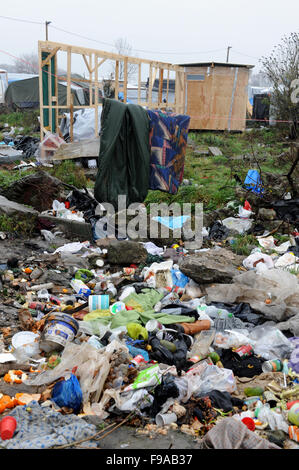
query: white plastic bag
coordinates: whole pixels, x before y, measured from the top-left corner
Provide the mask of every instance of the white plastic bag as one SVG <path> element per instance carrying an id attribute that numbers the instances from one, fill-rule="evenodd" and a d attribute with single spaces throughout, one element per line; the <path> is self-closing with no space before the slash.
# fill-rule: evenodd
<path id="1" fill-rule="evenodd" d="M 240 234 L 244 233 L 250 229 L 252 225 L 252 220 L 246 219 L 229 217 L 229 218 L 224 219 L 222 222 L 224 226 L 231 230 L 235 230 L 236 231 Z"/>
<path id="2" fill-rule="evenodd" d="M 254 349 L 255 353 L 260 355 L 267 360 L 278 359 L 282 360 L 290 357 L 291 353 L 295 347 L 279 329 L 275 327 L 269 326 L 265 326 L 261 325 L 254 328 L 251 332 L 249 336 L 250 340 L 254 340 Z"/>
<path id="3" fill-rule="evenodd" d="M 260 252 L 251 253 L 248 257 L 243 260 L 243 266 L 247 269 L 255 269 L 258 271 L 270 269 L 274 267 L 274 263 L 272 258 L 268 255 Z"/>

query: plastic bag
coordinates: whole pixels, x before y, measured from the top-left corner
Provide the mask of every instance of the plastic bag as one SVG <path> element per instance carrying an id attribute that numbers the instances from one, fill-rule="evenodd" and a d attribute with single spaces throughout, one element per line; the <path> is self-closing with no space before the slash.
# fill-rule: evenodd
<path id="1" fill-rule="evenodd" d="M 251 253 L 248 257 L 243 260 L 243 266 L 247 269 L 255 269 L 258 271 L 266 270 L 274 267 L 274 263 L 272 257 L 268 255 L 264 254 L 260 252 Z"/>
<path id="2" fill-rule="evenodd" d="M 255 342 L 254 347 L 255 354 L 260 355 L 266 360 L 277 359 L 283 360 L 290 357 L 291 353 L 295 347 L 278 328 L 270 326 L 262 326 L 258 326 L 251 331 L 249 338 Z"/>
<path id="3" fill-rule="evenodd" d="M 286 420 L 283 414 L 278 413 L 273 410 L 270 409 L 270 405 L 266 403 L 266 404 L 260 407 L 259 408 L 257 415 L 258 416 L 258 420 L 264 423 L 268 423 L 269 427 L 273 430 L 281 430 L 287 433 L 288 435 L 288 431 L 289 425 Z"/>
<path id="4" fill-rule="evenodd" d="M 82 393 L 79 382 L 77 378 L 74 374 L 71 374 L 69 379 L 67 375 L 62 381 L 57 382 L 54 386 L 52 393 L 52 399 L 57 405 L 61 407 L 65 407 L 73 409 L 74 413 L 79 413 L 82 402 Z"/>
<path id="5" fill-rule="evenodd" d="M 161 383 L 162 372 L 161 371 L 158 364 L 144 370 L 140 372 L 134 382 L 128 386 L 124 389 L 124 392 L 132 390 L 135 390 L 152 386 L 155 386 Z"/>
<path id="6" fill-rule="evenodd" d="M 247 336 L 247 330 L 224 330 L 224 332 L 217 332 L 215 336 L 213 347 L 216 347 L 225 349 L 234 348 L 238 348 L 244 345 L 248 345 L 249 344 L 253 346 L 255 345 L 255 342 Z"/>
<path id="7" fill-rule="evenodd" d="M 246 219 L 229 217 L 229 218 L 224 219 L 222 222 L 224 226 L 231 230 L 236 230 L 239 234 L 243 234 L 251 228 L 252 224 L 252 220 Z"/>

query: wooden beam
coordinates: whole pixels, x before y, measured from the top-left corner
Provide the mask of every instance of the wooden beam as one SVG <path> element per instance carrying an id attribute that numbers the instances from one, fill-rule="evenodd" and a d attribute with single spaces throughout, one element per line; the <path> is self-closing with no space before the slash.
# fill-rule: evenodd
<path id="1" fill-rule="evenodd" d="M 98 98 L 99 90 L 98 85 L 96 85 L 95 88 L 95 137 L 99 136 L 98 135 Z M 95 70 L 95 82 L 97 83 L 98 81 L 98 68 L 96 65 Z M 98 64 L 98 57 L 99 56 L 95 55 L 95 64 Z"/>
<path id="2" fill-rule="evenodd" d="M 71 105 L 71 47 L 69 47 L 67 51 L 67 106 L 70 107 Z"/>
<path id="3" fill-rule="evenodd" d="M 138 104 L 140 104 L 141 100 L 141 64 L 138 64 Z"/>
<path id="4" fill-rule="evenodd" d="M 119 84 L 119 62 L 118 59 L 115 63 L 115 88 L 114 86 L 115 92 L 115 99 L 118 100 Z"/>
<path id="5" fill-rule="evenodd" d="M 158 100 L 158 104 L 162 102 L 163 94 L 163 75 L 164 71 L 161 67 L 159 70 L 159 85 Z"/>
<path id="6" fill-rule="evenodd" d="M 123 60 L 124 56 L 123 55 L 105 51 L 87 48 L 71 45 L 64 44 L 51 41 L 39 41 L 43 50 L 55 47 L 60 47 L 60 50 L 67 51 L 70 46 L 71 52 L 82 55 L 88 55 L 91 53 L 97 53 L 99 57 L 104 57 L 113 60 Z M 127 56 L 128 62 L 138 64 L 140 63 L 151 64 L 158 67 L 162 66 L 166 69 L 169 65 L 172 70 L 184 71 L 184 69 L 178 65 L 172 64 L 165 62 L 154 61 L 147 59 L 142 59 L 135 57 L 131 56 Z"/>
<path id="7" fill-rule="evenodd" d="M 43 93 L 42 74 L 42 52 L 40 42 L 38 45 L 38 51 L 39 71 L 39 90 L 40 110 L 40 140 L 42 141 L 44 137 L 43 128 L 44 128 L 43 109 L 44 111 L 43 104 L 44 106 L 43 99 Z"/>
<path id="8" fill-rule="evenodd" d="M 124 103 L 128 102 L 127 101 L 127 92 L 128 72 L 128 59 L 126 56 L 124 59 L 124 78 L 123 87 L 124 99 Z"/>
<path id="9" fill-rule="evenodd" d="M 84 60 L 86 66 L 89 72 L 90 74 L 91 72 L 90 65 L 88 64 L 85 54 L 82 54 L 82 56 Z"/>
<path id="10" fill-rule="evenodd" d="M 54 55 L 56 55 L 56 54 L 60 48 L 61 47 L 56 47 L 47 57 L 47 58 L 43 60 L 45 61 L 43 61 L 41 66 L 43 67 L 49 63 Z"/>
<path id="11" fill-rule="evenodd" d="M 153 71 L 152 64 L 150 64 L 149 73 L 149 77 L 148 96 L 147 100 L 149 104 L 149 107 L 153 106 L 152 105 L 152 87 Z"/>

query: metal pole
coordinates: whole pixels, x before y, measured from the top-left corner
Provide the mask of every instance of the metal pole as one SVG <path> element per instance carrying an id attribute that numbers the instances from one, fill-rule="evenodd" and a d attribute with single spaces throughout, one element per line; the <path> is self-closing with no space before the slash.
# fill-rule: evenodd
<path id="1" fill-rule="evenodd" d="M 227 49 L 227 56 L 226 63 L 230 62 L 229 61 L 229 52 L 232 47 L 233 46 L 228 46 Z"/>

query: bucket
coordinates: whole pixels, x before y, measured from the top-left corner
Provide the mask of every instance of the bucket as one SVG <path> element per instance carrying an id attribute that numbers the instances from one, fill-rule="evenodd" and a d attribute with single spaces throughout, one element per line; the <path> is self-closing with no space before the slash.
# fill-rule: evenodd
<path id="1" fill-rule="evenodd" d="M 108 310 L 110 301 L 109 295 L 105 294 L 106 295 L 90 295 L 88 299 L 89 311 L 90 312 L 91 312 L 95 310 Z"/>
<path id="2" fill-rule="evenodd" d="M 40 345 L 40 349 L 46 352 L 63 350 L 67 343 L 72 341 L 76 336 L 79 329 L 79 325 L 77 321 L 70 315 L 57 313 L 58 314 L 53 314 L 46 320 L 44 329 L 41 338 Z"/>

